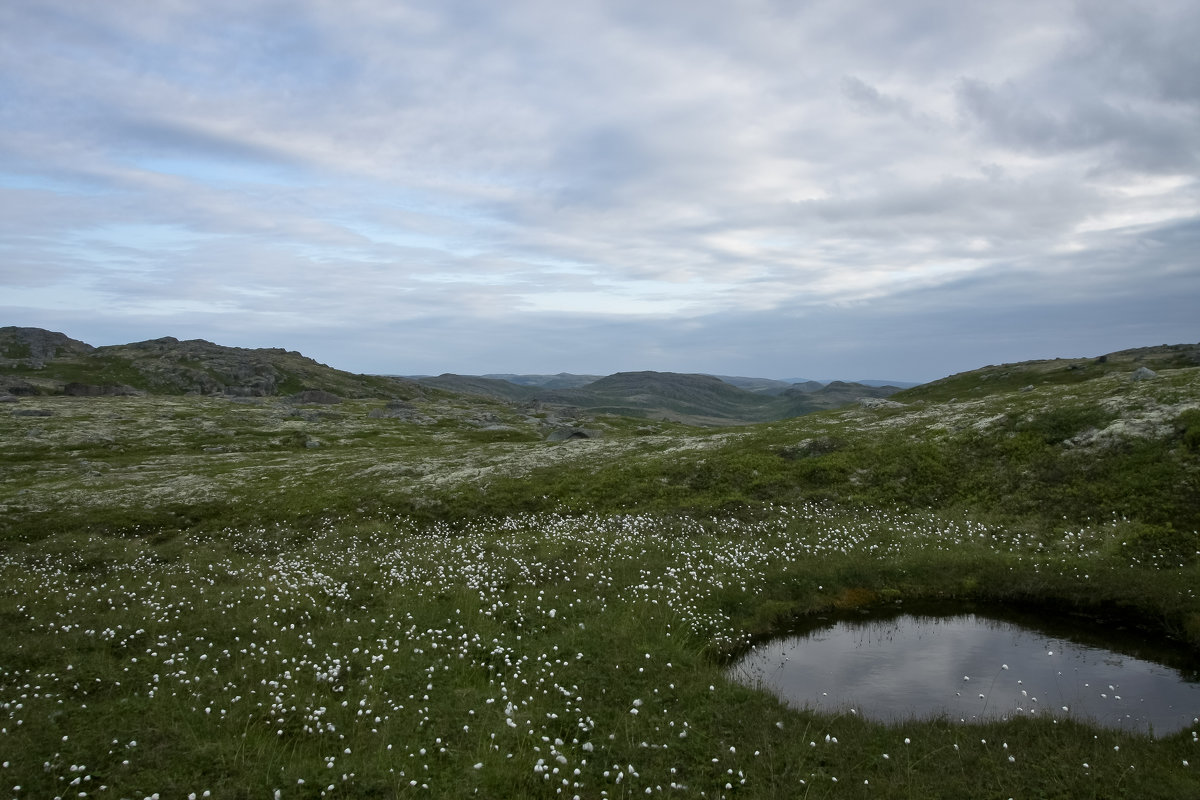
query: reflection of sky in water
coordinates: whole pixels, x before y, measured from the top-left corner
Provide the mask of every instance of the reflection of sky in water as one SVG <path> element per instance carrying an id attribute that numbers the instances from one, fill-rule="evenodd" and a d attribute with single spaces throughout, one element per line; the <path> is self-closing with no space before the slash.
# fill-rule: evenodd
<path id="1" fill-rule="evenodd" d="M 794 705 L 835 711 L 852 708 L 864 716 L 878 720 L 945 715 L 954 720 L 998 719 L 1021 715 L 1076 716 L 1110 727 L 1167 734 L 1186 728 L 1200 715 L 1200 684 L 1184 682 L 1178 672 L 1165 666 L 974 615 L 940 618 L 904 616 L 882 621 L 843 622 L 803 637 L 791 637 L 759 645 L 731 671 L 740 681 L 775 691 Z"/>

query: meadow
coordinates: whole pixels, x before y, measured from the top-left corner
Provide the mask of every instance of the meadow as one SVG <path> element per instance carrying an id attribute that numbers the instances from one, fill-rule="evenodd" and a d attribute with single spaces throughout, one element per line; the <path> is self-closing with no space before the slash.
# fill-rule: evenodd
<path id="1" fill-rule="evenodd" d="M 944 718 L 884 725 L 846 709 L 796 708 L 726 677 L 729 659 L 801 618 L 928 601 L 986 603 L 1107 618 L 1149 630 L 1190 658 L 1200 652 L 1200 368 L 1180 368 L 1138 384 L 1114 374 L 1083 383 L 1044 383 L 958 399 L 912 394 L 900 405 L 827 412 L 767 425 L 715 430 L 616 417 L 580 419 L 599 439 L 548 443 L 540 414 L 501 403 L 436 397 L 417 402 L 421 423 L 369 415 L 380 403 L 364 400 L 317 408 L 195 397 L 27 398 L 18 407 L 50 413 L 0 416 L 0 621 L 0 790 L 15 798 L 620 797 L 1183 797 L 1200 795 L 1200 726 L 1159 738 L 1048 718 L 967 724 Z"/>

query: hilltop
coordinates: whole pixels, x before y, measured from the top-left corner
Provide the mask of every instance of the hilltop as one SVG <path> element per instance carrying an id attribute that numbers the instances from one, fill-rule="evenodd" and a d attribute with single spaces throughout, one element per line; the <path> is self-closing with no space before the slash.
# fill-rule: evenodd
<path id="1" fill-rule="evenodd" d="M 770 380 L 650 371 L 618 373 L 604 377 L 572 374 L 467 376 L 448 374 L 432 377 L 411 378 L 351 374 L 320 363 L 299 353 L 278 348 L 254 349 L 224 346 L 200 339 L 180 340 L 170 336 L 128 344 L 96 347 L 61 333 L 36 328 L 0 327 L 0 394 L 27 396 L 64 394 L 73 396 L 170 395 L 212 395 L 230 398 L 258 398 L 301 395 L 310 400 L 320 391 L 329 403 L 343 397 L 409 400 L 429 390 L 440 396 L 464 396 L 519 405 L 534 414 L 542 409 L 559 409 L 559 415 L 591 417 L 608 414 L 705 426 L 740 425 L 782 419 L 849 404 L 867 398 L 885 398 L 900 389 L 893 386 L 878 387 L 846 382 L 788 384 Z"/>
<path id="2" fill-rule="evenodd" d="M 1037 386 L 1077 384 L 1111 375 L 1129 374 L 1140 367 L 1156 370 L 1188 368 L 1200 366 L 1200 344 L 1163 345 L 1128 349 L 1093 357 L 1033 360 L 1000 365 L 991 365 L 960 373 L 904 390 L 897 400 L 945 400 L 953 398 L 977 398 L 1009 391 L 1033 388 Z"/>
<path id="3" fill-rule="evenodd" d="M 12 395 L 67 394 L 89 396 L 145 393 L 172 395 L 195 394 L 237 397 L 263 397 L 294 394 L 307 390 L 321 390 L 338 396 L 410 398 L 421 390 L 413 382 L 374 376 L 357 375 L 329 367 L 297 352 L 276 348 L 251 349 L 218 345 L 202 339 L 184 340 L 168 337 L 121 345 L 95 347 L 57 332 L 12 326 L 0 329 L 0 389 Z"/>

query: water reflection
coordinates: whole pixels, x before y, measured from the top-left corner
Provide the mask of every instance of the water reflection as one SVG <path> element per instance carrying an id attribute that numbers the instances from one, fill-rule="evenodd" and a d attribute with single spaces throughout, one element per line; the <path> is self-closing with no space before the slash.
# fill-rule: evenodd
<path id="1" fill-rule="evenodd" d="M 1165 735 L 1193 725 L 1200 712 L 1200 687 L 1193 672 L 1186 674 L 1156 661 L 1100 647 L 1086 636 L 1071 637 L 973 613 L 950 616 L 901 615 L 887 619 L 841 621 L 808 633 L 759 644 L 731 669 L 734 677 L 744 683 L 770 689 L 795 706 L 856 713 L 881 721 L 942 716 L 966 722 L 1028 716 L 1076 717 L 1108 727 Z"/>

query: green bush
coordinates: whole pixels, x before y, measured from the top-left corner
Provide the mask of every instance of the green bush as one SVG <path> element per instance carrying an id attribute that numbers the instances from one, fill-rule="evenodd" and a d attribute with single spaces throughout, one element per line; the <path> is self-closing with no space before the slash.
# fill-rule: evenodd
<path id="1" fill-rule="evenodd" d="M 1180 414 L 1176 421 L 1176 429 L 1181 432 L 1181 436 L 1184 446 L 1190 451 L 1200 451 L 1200 409 L 1190 409 Z"/>
<path id="2" fill-rule="evenodd" d="M 1032 434 L 1039 437 L 1047 444 L 1059 444 L 1091 428 L 1101 428 L 1113 419 L 1113 415 L 1095 406 L 1064 406 L 1045 411 L 1031 419 L 1016 426 L 1016 431 Z"/>

